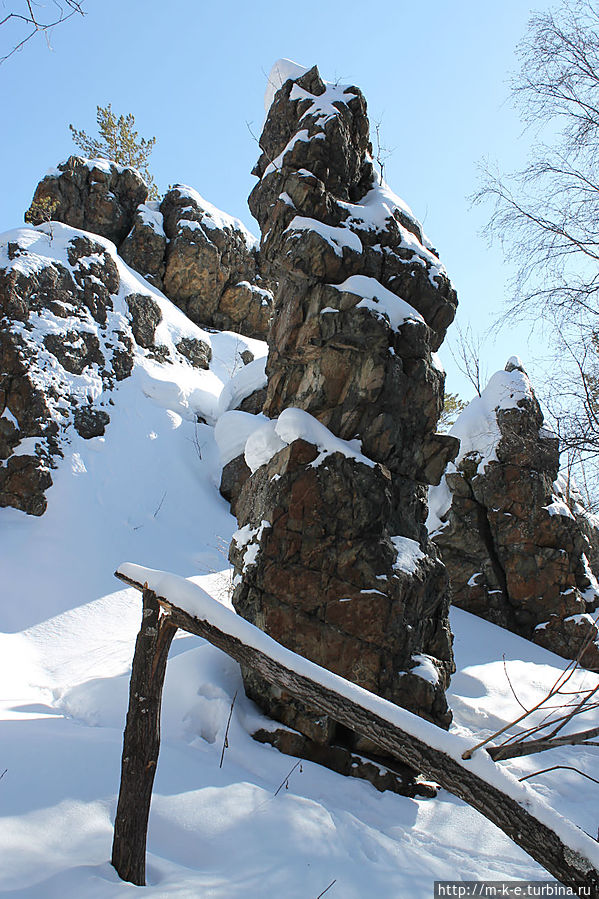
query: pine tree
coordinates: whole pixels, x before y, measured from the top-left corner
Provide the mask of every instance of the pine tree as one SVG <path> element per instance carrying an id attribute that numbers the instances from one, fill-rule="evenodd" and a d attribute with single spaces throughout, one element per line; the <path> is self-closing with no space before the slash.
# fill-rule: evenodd
<path id="1" fill-rule="evenodd" d="M 85 131 L 76 129 L 71 123 L 69 127 L 75 144 L 88 156 L 106 158 L 119 164 L 133 167 L 140 171 L 148 187 L 148 199 L 155 199 L 159 196 L 157 188 L 147 166 L 149 157 L 156 142 L 155 136 L 149 139 L 141 138 L 134 129 L 136 118 L 131 114 L 115 116 L 110 103 L 105 107 L 97 106 L 97 120 L 99 139 L 88 136 Z"/>
<path id="2" fill-rule="evenodd" d="M 446 433 L 452 427 L 460 413 L 469 405 L 461 399 L 457 393 L 446 393 L 444 400 L 444 407 L 439 420 L 438 427 L 441 433 Z"/>

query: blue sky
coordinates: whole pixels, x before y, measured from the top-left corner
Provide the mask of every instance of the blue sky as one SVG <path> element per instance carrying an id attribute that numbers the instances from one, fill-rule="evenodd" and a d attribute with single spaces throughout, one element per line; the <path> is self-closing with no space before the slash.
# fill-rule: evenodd
<path id="1" fill-rule="evenodd" d="M 474 0 L 430 0 L 425 4 L 395 0 L 380 0 L 375 4 L 305 0 L 301 4 L 255 0 L 250 4 L 232 0 L 210 3 L 199 0 L 86 0 L 86 18 L 74 17 L 54 30 L 50 51 L 39 36 L 0 67 L 0 111 L 4 134 L 0 144 L 0 232 L 19 225 L 37 183 L 47 169 L 74 152 L 68 123 L 94 133 L 96 106 L 111 102 L 115 112 L 134 113 L 140 135 L 158 137 L 150 165 L 161 191 L 177 181 L 191 185 L 217 206 L 242 219 L 254 233 L 258 231 L 245 202 L 255 180 L 250 173 L 259 151 L 256 142 L 264 118 L 263 99 L 267 73 L 276 58 L 287 57 L 307 66 L 317 63 L 325 79 L 357 84 L 367 97 L 371 122 L 379 122 L 383 145 L 392 151 L 386 161 L 385 178 L 420 218 L 458 290 L 460 324 L 482 334 L 501 311 L 509 274 L 498 248 L 489 248 L 480 234 L 489 210 L 471 207 L 468 197 L 477 187 L 477 164 L 486 156 L 506 170 L 523 165 L 529 140 L 509 102 L 509 75 L 517 66 L 514 49 L 525 31 L 531 7 L 521 0 L 490 4 Z M 544 348 L 528 346 L 526 325 L 495 334 L 486 345 L 488 374 L 503 366 L 509 355 L 520 354 L 534 377 L 533 355 Z M 472 392 L 444 347 L 441 355 L 448 371 L 447 388 L 469 398 Z M 11 39 L 5 25 L 0 48 Z M 18 4 L 0 0 L 0 10 Z M 532 9 L 547 9 L 548 2 L 538 2 Z"/>

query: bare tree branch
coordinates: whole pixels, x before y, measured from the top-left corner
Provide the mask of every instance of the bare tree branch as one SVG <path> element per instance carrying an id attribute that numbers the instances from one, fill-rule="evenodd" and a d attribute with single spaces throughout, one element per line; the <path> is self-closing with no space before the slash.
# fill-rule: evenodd
<path id="1" fill-rule="evenodd" d="M 51 29 L 77 14 L 84 16 L 83 5 L 86 0 L 53 0 L 53 10 L 48 10 L 42 5 L 40 12 L 36 11 L 37 4 L 33 3 L 29 0 L 19 5 L 22 7 L 21 11 L 12 11 L 6 14 L 0 21 L 0 26 L 10 26 L 15 23 L 20 29 L 10 50 L 0 57 L 0 65 L 23 48 L 36 34 L 42 33 L 48 41 Z"/>

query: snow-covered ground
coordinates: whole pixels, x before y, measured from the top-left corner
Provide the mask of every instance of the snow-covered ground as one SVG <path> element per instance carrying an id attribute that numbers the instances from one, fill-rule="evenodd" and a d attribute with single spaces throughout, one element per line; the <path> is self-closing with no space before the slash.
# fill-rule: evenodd
<path id="1" fill-rule="evenodd" d="M 181 416 L 181 388 L 172 365 L 166 382 L 159 366 L 140 366 L 116 389 L 106 436 L 86 441 L 74 435 L 48 494 L 48 511 L 39 520 L 8 509 L 0 509 L 0 564 L 3 601 L 0 610 L 0 775 L 0 892 L 25 897 L 107 897 L 132 895 L 137 888 L 121 882 L 109 863 L 131 657 L 140 617 L 140 596 L 135 590 L 121 589 L 112 572 L 125 559 L 188 576 L 225 604 L 229 604 L 231 578 L 225 555 L 236 524 L 218 490 L 221 459 L 211 426 Z M 547 875 L 502 833 L 459 800 L 441 791 L 436 800 L 415 800 L 379 793 L 367 783 L 343 778 L 306 761 L 292 772 L 295 761 L 247 736 L 263 719 L 254 705 L 244 697 L 237 663 L 201 640 L 181 633 L 172 645 L 164 695 L 162 744 L 149 826 L 147 895 L 159 897 L 316 897 L 331 884 L 326 896 L 348 899 L 409 897 L 430 899 L 434 879 L 548 879 Z M 476 741 L 520 712 L 507 679 L 504 663 L 520 703 L 534 704 L 562 670 L 563 660 L 507 632 L 457 610 L 452 613 L 458 671 L 452 681 L 450 701 L 455 713 L 454 731 Z M 593 836 L 596 832 L 598 787 L 569 770 L 537 777 L 536 789 L 555 808 Z M 212 334 L 213 372 L 199 373 L 214 388 L 242 370 L 238 354 L 248 346 L 260 357 L 258 342 L 228 334 Z M 510 770 L 523 775 L 551 764 L 575 764 L 592 774 L 592 749 L 561 751 L 506 763 Z M 238 690 L 222 770 L 219 763 L 231 701 Z M 583 673 L 579 679 L 591 685 L 594 676 Z"/>

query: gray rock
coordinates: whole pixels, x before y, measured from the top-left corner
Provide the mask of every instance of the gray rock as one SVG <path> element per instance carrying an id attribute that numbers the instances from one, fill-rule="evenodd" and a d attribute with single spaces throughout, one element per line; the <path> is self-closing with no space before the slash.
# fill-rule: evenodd
<path id="1" fill-rule="evenodd" d="M 212 356 L 212 349 L 208 344 L 198 339 L 186 337 L 180 340 L 176 345 L 178 352 L 185 356 L 194 367 L 201 369 L 208 369 Z"/>
<path id="2" fill-rule="evenodd" d="M 135 339 L 139 346 L 148 349 L 154 346 L 154 337 L 156 328 L 162 319 L 162 315 L 159 306 L 150 296 L 141 294 L 132 294 L 125 298 L 132 318 L 132 329 Z"/>
<path id="3" fill-rule="evenodd" d="M 132 229 L 119 247 L 119 254 L 133 269 L 141 274 L 152 285 L 162 291 L 165 268 L 166 247 L 167 243 L 163 227 L 162 215 L 159 210 L 157 201 L 140 205 L 136 210 Z"/>
<path id="4" fill-rule="evenodd" d="M 89 439 L 104 435 L 106 427 L 110 421 L 110 417 L 105 411 L 96 409 L 90 406 L 78 407 L 74 412 L 74 427 L 82 438 Z"/>

